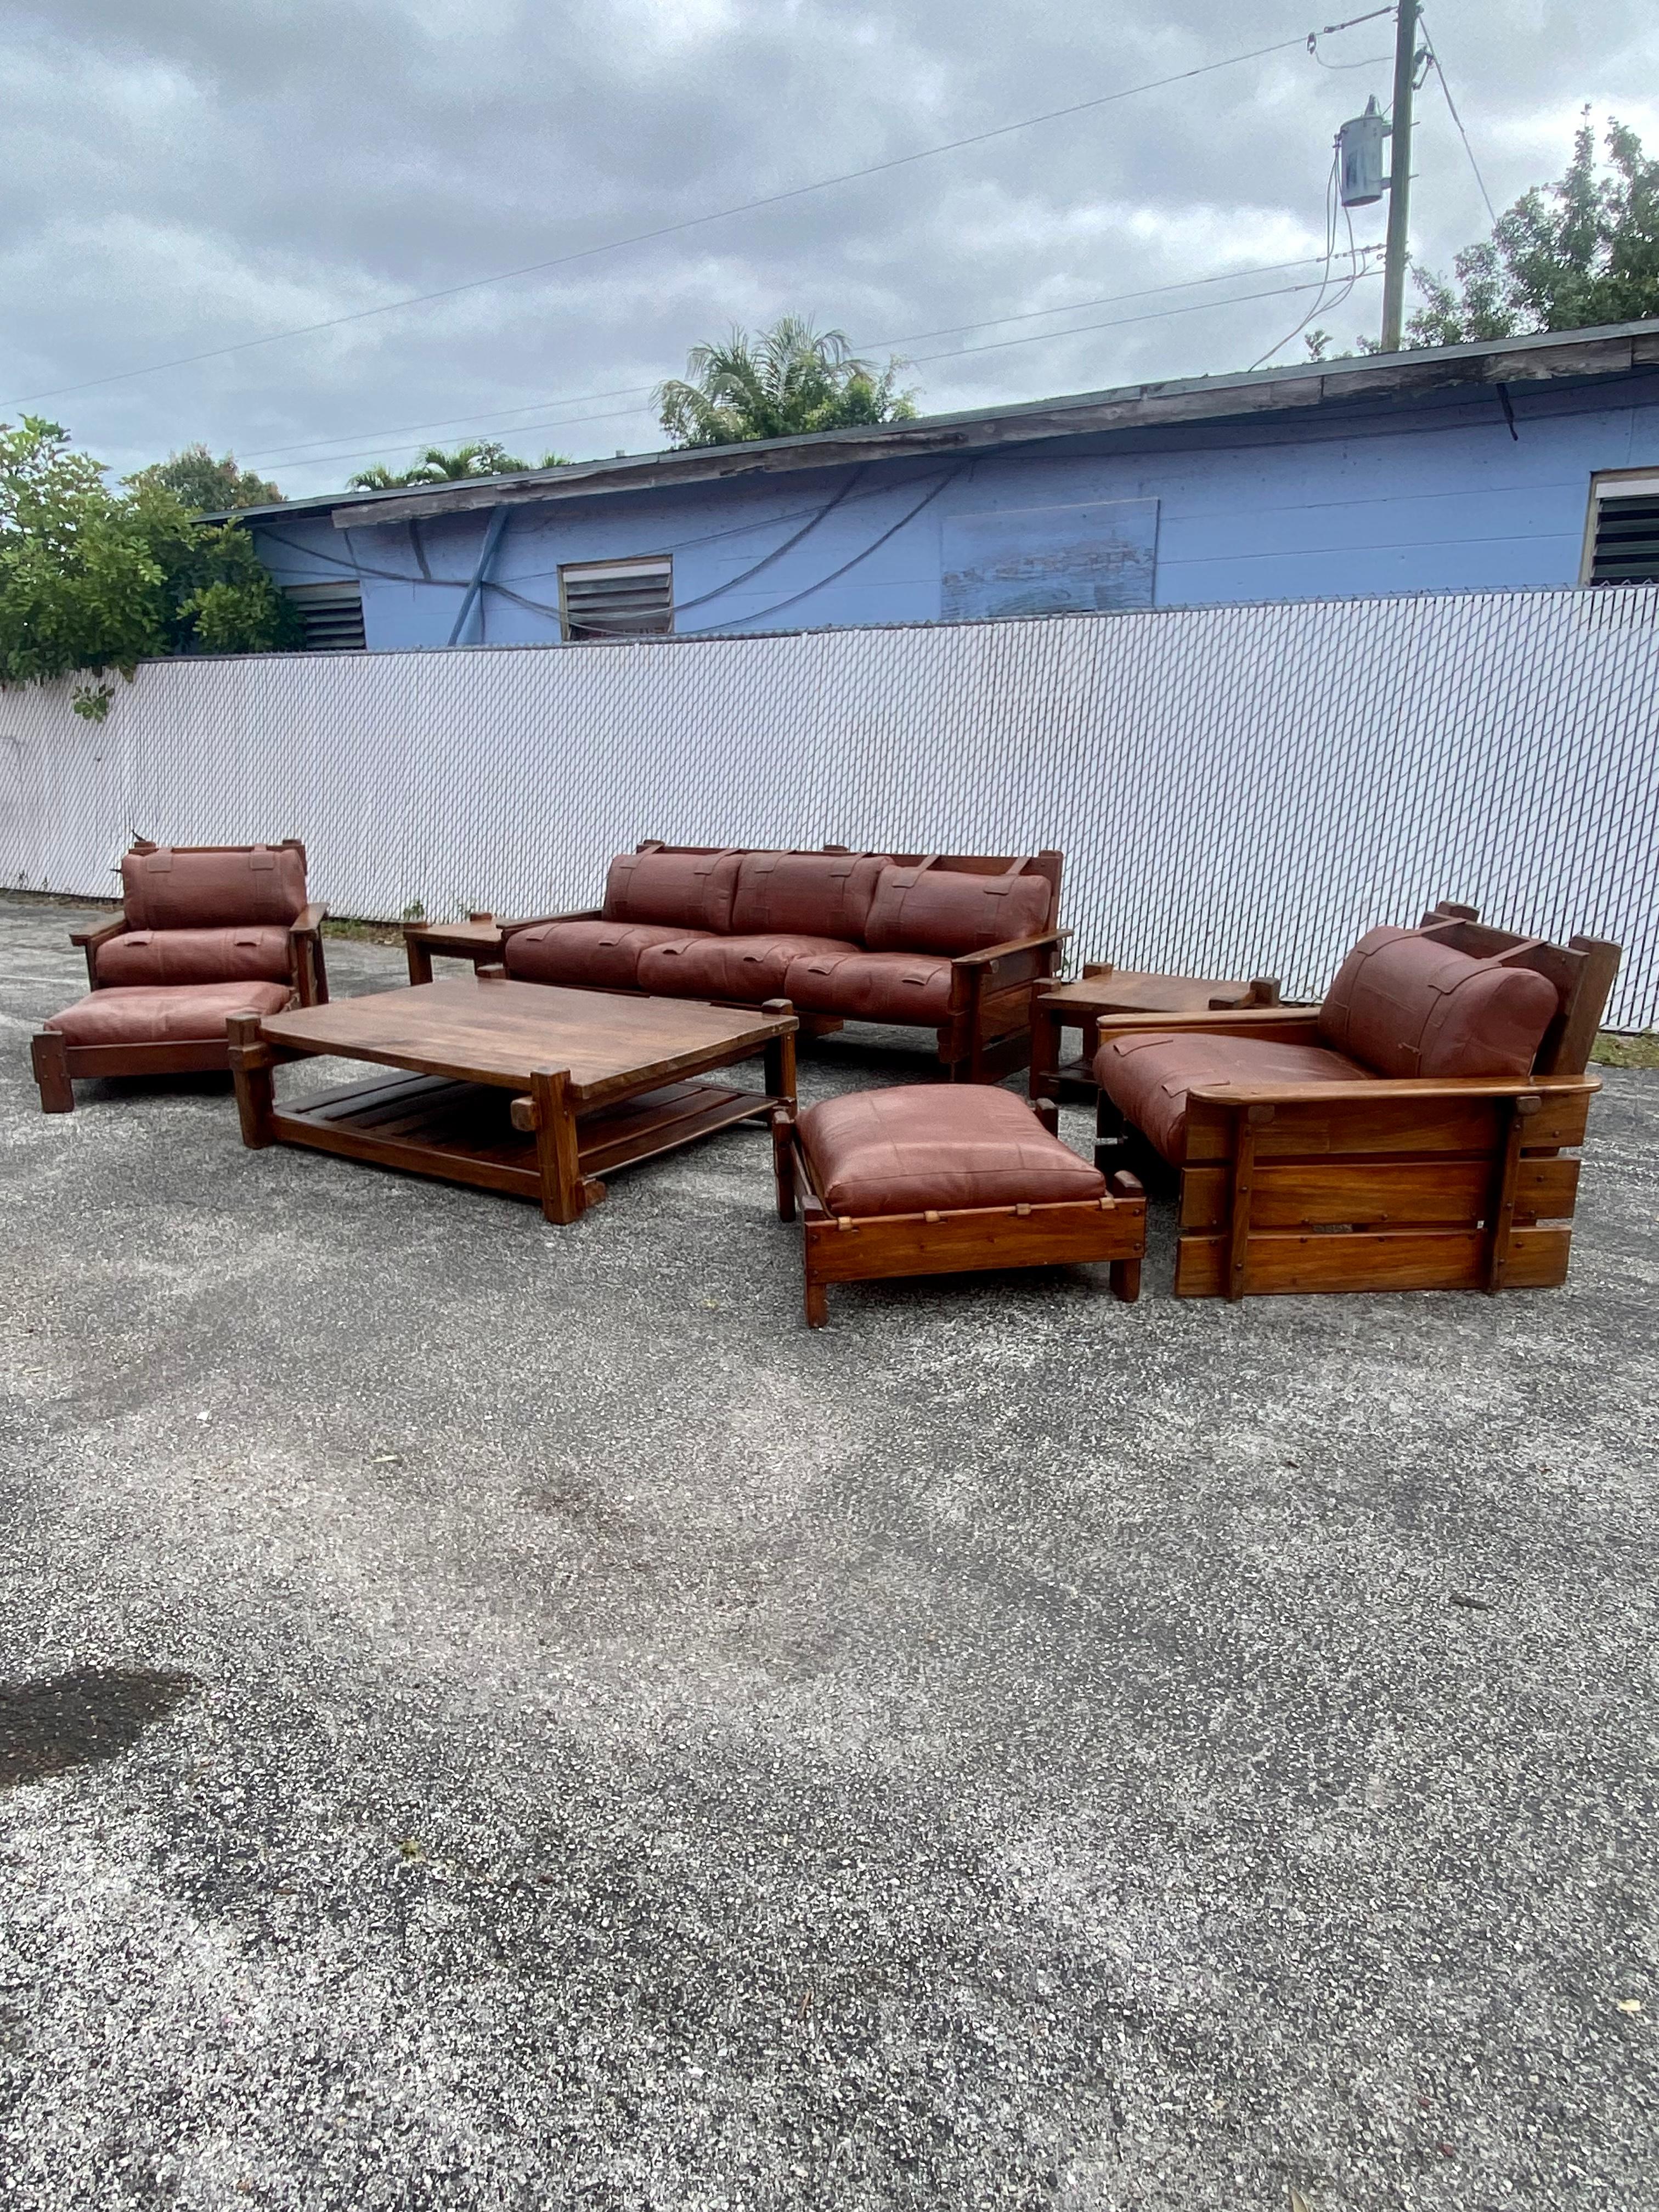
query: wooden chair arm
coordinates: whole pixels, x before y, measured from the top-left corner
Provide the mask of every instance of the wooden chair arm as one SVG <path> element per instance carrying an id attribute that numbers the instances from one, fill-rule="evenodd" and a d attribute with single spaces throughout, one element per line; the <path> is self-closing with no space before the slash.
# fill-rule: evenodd
<path id="1" fill-rule="evenodd" d="M 312 902 L 304 907 L 300 914 L 289 926 L 291 933 L 315 935 L 329 912 L 325 902 Z"/>
<path id="2" fill-rule="evenodd" d="M 1601 1088 L 1600 1078 L 1524 1077 L 1407 1079 L 1375 1078 L 1351 1082 L 1243 1085 L 1212 1082 L 1192 1087 L 1188 1101 L 1231 1109 L 1315 1104 L 1362 1104 L 1386 1110 L 1395 1103 L 1406 1113 L 1424 1101 L 1533 1097 L 1540 1098 L 1592 1095 Z"/>
<path id="3" fill-rule="evenodd" d="M 1185 1013 L 1102 1014 L 1091 1018 L 1097 1022 L 1101 1035 L 1158 1032 L 1274 1038 L 1294 1037 L 1298 1031 L 1316 1031 L 1319 1010 L 1315 1007 L 1242 1006 Z"/>
<path id="4" fill-rule="evenodd" d="M 71 931 L 69 934 L 70 943 L 76 947 L 94 951 L 103 943 L 128 931 L 129 924 L 124 912 L 112 921 L 93 928 Z"/>
<path id="5" fill-rule="evenodd" d="M 1049 947 L 1057 948 L 1069 939 L 1073 933 L 1070 928 L 1053 930 L 1016 940 L 1011 940 L 972 952 L 952 957 L 952 965 L 957 968 L 990 967 L 1010 956 Z"/>
<path id="6" fill-rule="evenodd" d="M 567 913 L 527 917 L 509 921 L 498 921 L 497 925 L 503 940 L 508 936 L 524 929 L 556 922 L 601 920 L 605 918 L 602 908 Z"/>

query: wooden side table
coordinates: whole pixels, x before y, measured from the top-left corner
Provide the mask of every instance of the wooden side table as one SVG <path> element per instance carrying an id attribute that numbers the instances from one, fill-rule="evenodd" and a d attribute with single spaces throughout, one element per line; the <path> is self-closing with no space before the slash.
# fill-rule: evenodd
<path id="1" fill-rule="evenodd" d="M 1081 979 L 1036 994 L 1033 1000 L 1029 1091 L 1040 1120 L 1051 1131 L 1057 1131 L 1059 1103 L 1093 1103 L 1097 1094 L 1091 1066 L 1097 1047 L 1097 1023 L 1103 1017 L 1116 1014 L 1186 1013 L 1281 1003 L 1277 978 L 1218 979 L 1118 969 L 1111 963 L 1085 964 Z M 1061 1032 L 1069 1027 L 1082 1031 L 1081 1054 L 1075 1060 L 1061 1062 Z"/>
<path id="2" fill-rule="evenodd" d="M 409 921 L 402 924 L 410 984 L 431 983 L 434 956 L 466 959 L 477 969 L 501 959 L 503 940 L 501 927 L 491 912 L 471 912 L 465 922 Z"/>

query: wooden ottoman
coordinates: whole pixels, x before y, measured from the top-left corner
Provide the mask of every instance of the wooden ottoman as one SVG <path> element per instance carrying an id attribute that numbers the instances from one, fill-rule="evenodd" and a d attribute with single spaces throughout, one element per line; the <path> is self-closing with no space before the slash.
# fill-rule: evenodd
<path id="1" fill-rule="evenodd" d="M 833 1282 L 1081 1262 L 1109 1262 L 1112 1291 L 1125 1301 L 1137 1298 L 1146 1240 L 1146 1200 L 1138 1180 L 1124 1171 L 1108 1178 L 1044 1130 L 1026 1103 L 998 1088 L 926 1085 L 860 1091 L 821 1103 L 803 1113 L 792 1128 L 778 1125 L 780 1212 L 793 1220 L 798 1196 L 805 1213 L 805 1304 L 808 1324 L 823 1327 L 828 1317 L 826 1285 Z"/>

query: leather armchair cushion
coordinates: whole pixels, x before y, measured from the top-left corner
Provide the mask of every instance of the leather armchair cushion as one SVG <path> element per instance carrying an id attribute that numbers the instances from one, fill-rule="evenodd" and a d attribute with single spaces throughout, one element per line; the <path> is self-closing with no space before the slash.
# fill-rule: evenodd
<path id="1" fill-rule="evenodd" d="M 306 872 L 300 853 L 291 847 L 258 847 L 185 852 L 164 847 L 127 853 L 122 862 L 125 918 L 133 930 L 204 929 L 244 924 L 286 926 L 295 920 L 306 903 Z"/>
<path id="2" fill-rule="evenodd" d="M 143 1045 L 223 1040 L 227 1019 L 239 1012 L 276 1014 L 295 1003 L 295 994 L 286 984 L 253 980 L 172 988 L 101 988 L 49 1018 L 45 1026 L 62 1033 L 72 1046 Z"/>
<path id="3" fill-rule="evenodd" d="M 786 995 L 786 976 L 802 956 L 832 957 L 857 951 L 855 947 L 836 940 L 807 936 L 758 935 L 690 938 L 648 950 L 639 961 L 638 988 L 654 995 L 734 1000 L 750 1004 Z"/>
<path id="4" fill-rule="evenodd" d="M 1007 1091 L 978 1085 L 908 1085 L 852 1094 L 821 1102 L 799 1116 L 799 1135 L 824 1204 L 832 1213 L 860 1216 L 1097 1199 L 1105 1193 L 1104 1177 L 1042 1127 L 1027 1105 Z"/>
<path id="5" fill-rule="evenodd" d="M 1054 890 L 1047 877 L 1033 872 L 987 875 L 931 867 L 902 867 L 891 863 L 881 872 L 864 933 L 866 945 L 872 951 L 921 951 L 946 956 L 968 952 L 1039 933 L 1049 927 Z"/>
<path id="6" fill-rule="evenodd" d="M 1413 931 L 1383 927 L 1369 932 L 1346 957 L 1320 1007 L 1319 1034 L 1334 1049 L 1350 1054 L 1378 1075 L 1393 1078 L 1527 1076 L 1559 1004 L 1557 988 L 1535 970 L 1493 959 L 1475 959 Z"/>
<path id="7" fill-rule="evenodd" d="M 572 921 L 542 923 L 507 936 L 502 957 L 510 977 L 550 984 L 622 990 L 635 988 L 641 955 L 653 946 L 693 943 L 700 933 L 669 927 L 621 924 L 615 921 Z"/>
<path id="8" fill-rule="evenodd" d="M 131 932 L 99 945 L 95 956 L 99 985 L 127 987 L 190 985 L 240 981 L 287 981 L 291 975 L 290 933 L 282 927 L 251 925 L 241 927 Z"/>
<path id="9" fill-rule="evenodd" d="M 848 949 L 835 953 L 817 952 L 793 960 L 788 968 L 781 992 L 799 1011 L 835 1015 L 846 1018 L 938 1026 L 948 1017 L 953 969 L 948 957 L 915 953 L 868 952 Z"/>
<path id="10" fill-rule="evenodd" d="M 731 924 L 733 933 L 747 935 L 792 934 L 861 943 L 876 885 L 887 862 L 884 857 L 763 851 L 744 854 L 739 866 Z"/>
<path id="11" fill-rule="evenodd" d="M 1286 1042 L 1174 1032 L 1141 1032 L 1106 1041 L 1095 1055 L 1094 1073 L 1103 1091 L 1172 1164 L 1183 1164 L 1188 1093 L 1194 1088 L 1228 1082 L 1241 1085 L 1354 1082 L 1374 1079 L 1370 1069 L 1335 1051 Z"/>
<path id="12" fill-rule="evenodd" d="M 647 851 L 617 856 L 610 865 L 603 915 L 605 921 L 678 927 L 685 931 L 729 932 L 741 855 L 737 850 L 710 854 Z"/>

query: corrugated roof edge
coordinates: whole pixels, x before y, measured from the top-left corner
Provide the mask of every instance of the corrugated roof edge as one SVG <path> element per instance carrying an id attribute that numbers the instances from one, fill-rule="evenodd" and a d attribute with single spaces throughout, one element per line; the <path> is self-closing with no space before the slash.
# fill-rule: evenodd
<path id="1" fill-rule="evenodd" d="M 1613 375 L 1659 364 L 1659 319 L 1633 323 L 1311 364 L 1129 386 L 1008 405 L 722 447 L 678 448 L 500 477 L 459 479 L 446 484 L 331 493 L 236 511 L 241 521 L 330 512 L 337 528 L 358 527 L 500 505 L 872 460 L 1082 434 L 1093 429 L 1222 419 L 1349 400 L 1406 398 L 1458 385 Z M 199 518 L 210 523 L 230 519 L 221 512 Z"/>

